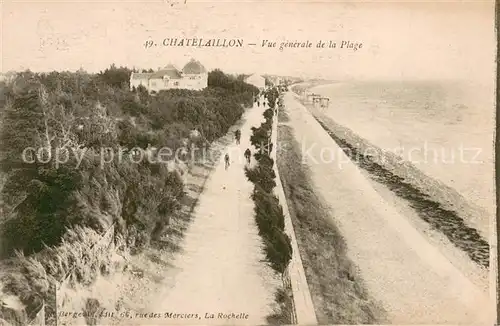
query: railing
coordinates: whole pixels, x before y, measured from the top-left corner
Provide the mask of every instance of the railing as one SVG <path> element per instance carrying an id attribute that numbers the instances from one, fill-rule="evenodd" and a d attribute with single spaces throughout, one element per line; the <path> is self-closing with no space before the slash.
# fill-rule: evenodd
<path id="1" fill-rule="evenodd" d="M 93 244 L 89 249 L 89 251 L 94 252 L 105 249 L 110 250 L 114 245 L 114 237 L 115 223 L 113 223 L 105 232 L 98 241 Z M 76 266 L 73 266 L 58 283 L 55 287 L 55 299 L 56 305 L 55 310 L 54 323 L 50 323 L 57 325 L 57 310 L 65 304 L 64 297 L 58 295 L 58 291 L 62 290 L 63 286 L 67 285 L 68 282 L 73 274 L 75 270 Z M 49 317 L 46 313 L 46 305 L 45 301 L 42 301 L 41 306 L 35 316 L 28 323 L 29 326 L 44 326 L 49 323 L 47 323 Z M 100 244 L 105 244 L 102 246 L 97 246 Z"/>

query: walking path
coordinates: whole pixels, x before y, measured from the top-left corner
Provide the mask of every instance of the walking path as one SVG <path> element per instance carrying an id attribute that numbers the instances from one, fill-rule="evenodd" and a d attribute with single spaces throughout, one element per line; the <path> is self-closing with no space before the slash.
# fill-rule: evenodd
<path id="1" fill-rule="evenodd" d="M 193 222 L 187 231 L 183 245 L 183 251 L 173 264 L 179 271 L 160 294 L 156 306 L 143 311 L 157 313 L 162 316 L 157 318 L 132 319 L 140 325 L 177 324 L 257 325 L 267 323 L 266 317 L 272 313 L 275 291 L 281 280 L 270 268 L 262 262 L 264 258 L 261 241 L 254 219 L 254 204 L 251 198 L 253 187 L 244 174 L 245 157 L 244 152 L 246 148 L 252 148 L 249 141 L 252 127 L 260 125 L 264 108 L 260 106 L 249 110 L 245 117 L 246 121 L 241 130 L 241 145 L 231 144 L 228 149 L 231 162 L 229 168 L 225 170 L 223 154 L 218 165 L 206 183 L 205 188 L 193 213 Z M 164 314 L 172 312 L 173 316 L 165 318 Z M 175 317 L 175 313 L 185 315 Z"/>
<path id="2" fill-rule="evenodd" d="M 289 92 L 285 96 L 285 107 L 296 137 L 302 148 L 303 161 L 310 168 L 315 188 L 332 210 L 332 217 L 346 240 L 349 256 L 358 267 L 370 293 L 380 301 L 389 314 L 390 322 L 397 324 L 426 324 L 449 323 L 457 324 L 484 323 L 492 324 L 489 295 L 480 290 L 465 277 L 434 247 L 429 244 L 408 222 L 405 217 L 400 214 L 380 196 L 357 168 L 303 106 Z"/>

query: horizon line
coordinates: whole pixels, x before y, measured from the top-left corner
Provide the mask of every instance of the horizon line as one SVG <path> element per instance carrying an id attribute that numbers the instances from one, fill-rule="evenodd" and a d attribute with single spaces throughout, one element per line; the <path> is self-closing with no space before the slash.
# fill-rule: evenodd
<path id="1" fill-rule="evenodd" d="M 265 73 L 256 71 L 252 72 L 238 71 L 218 67 L 207 69 L 208 72 L 219 70 L 228 75 L 251 75 L 256 74 L 261 76 L 295 78 L 302 79 L 306 81 L 318 80 L 332 82 L 336 83 L 344 81 L 361 81 L 363 80 L 368 81 L 372 80 L 383 81 L 440 81 L 477 83 L 477 80 L 468 79 L 456 77 L 444 77 L 440 76 L 430 77 L 420 77 L 415 76 L 402 78 L 402 76 L 351 76 L 347 75 L 339 76 L 324 76 L 312 74 L 295 75 L 291 74 L 281 74 L 266 72 Z M 60 69 L 42 70 L 34 70 L 28 67 L 21 67 L 18 69 L 11 69 L 7 71 L 1 70 L 0 75 L 4 76 L 13 73 L 19 73 L 29 71 L 33 73 L 45 74 L 53 72 L 64 72 L 75 73 L 81 71 L 90 74 L 98 74 L 108 69 L 114 65 L 117 69 L 123 68 L 131 70 L 139 70 L 139 71 L 152 69 L 155 73 L 158 69 L 139 67 L 135 66 L 119 65 L 111 62 L 108 66 L 100 70 L 87 70 L 83 67 L 70 69 L 58 70 Z M 480 83 L 483 84 L 484 80 Z"/>

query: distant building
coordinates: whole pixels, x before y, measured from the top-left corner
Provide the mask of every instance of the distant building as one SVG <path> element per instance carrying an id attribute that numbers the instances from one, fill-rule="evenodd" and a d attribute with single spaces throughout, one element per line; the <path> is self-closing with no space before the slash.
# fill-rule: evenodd
<path id="1" fill-rule="evenodd" d="M 261 90 L 265 89 L 266 86 L 265 79 L 264 77 L 256 74 L 252 74 L 244 80 L 247 83 L 255 86 Z"/>
<path id="2" fill-rule="evenodd" d="M 183 89 L 200 90 L 206 88 L 208 85 L 208 73 L 204 66 L 198 61 L 191 59 L 184 67 L 181 71 L 171 64 L 153 73 L 132 73 L 130 77 L 130 86 L 131 90 L 142 85 L 150 92 L 158 92 L 162 90 L 173 89 Z"/>

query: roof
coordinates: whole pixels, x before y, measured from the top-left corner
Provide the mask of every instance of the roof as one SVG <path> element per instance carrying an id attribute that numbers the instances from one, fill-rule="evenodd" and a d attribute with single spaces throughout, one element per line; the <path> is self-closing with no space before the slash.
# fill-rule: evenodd
<path id="1" fill-rule="evenodd" d="M 177 70 L 178 72 L 177 66 L 176 68 L 173 64 L 169 64 L 162 69 L 164 70 Z"/>
<path id="2" fill-rule="evenodd" d="M 206 68 L 198 61 L 192 59 L 183 68 L 182 72 L 177 69 L 173 64 L 169 64 L 163 68 L 155 72 L 151 73 L 132 73 L 131 79 L 161 79 L 166 76 L 170 77 L 172 79 L 181 79 L 183 74 L 199 74 L 207 72 Z"/>
<path id="3" fill-rule="evenodd" d="M 200 74 L 205 73 L 207 72 L 205 67 L 198 61 L 193 59 L 191 59 L 184 67 L 181 71 L 185 74 Z"/>
<path id="4" fill-rule="evenodd" d="M 257 82 L 265 81 L 265 78 L 263 76 L 255 74 L 253 74 L 251 75 L 245 79 L 245 82 L 255 82 L 259 81 Z"/>
<path id="5" fill-rule="evenodd" d="M 153 73 L 132 73 L 131 78 L 134 79 L 149 79 L 152 74 Z"/>
<path id="6" fill-rule="evenodd" d="M 181 74 L 173 65 L 169 64 L 164 68 L 156 72 L 151 74 L 150 78 L 160 79 L 166 76 L 170 77 L 172 79 L 178 79 L 183 78 Z"/>
<path id="7" fill-rule="evenodd" d="M 264 79 L 266 78 L 262 76 L 257 74 L 253 74 L 249 75 L 246 79 L 253 79 L 257 78 L 260 79 Z"/>

